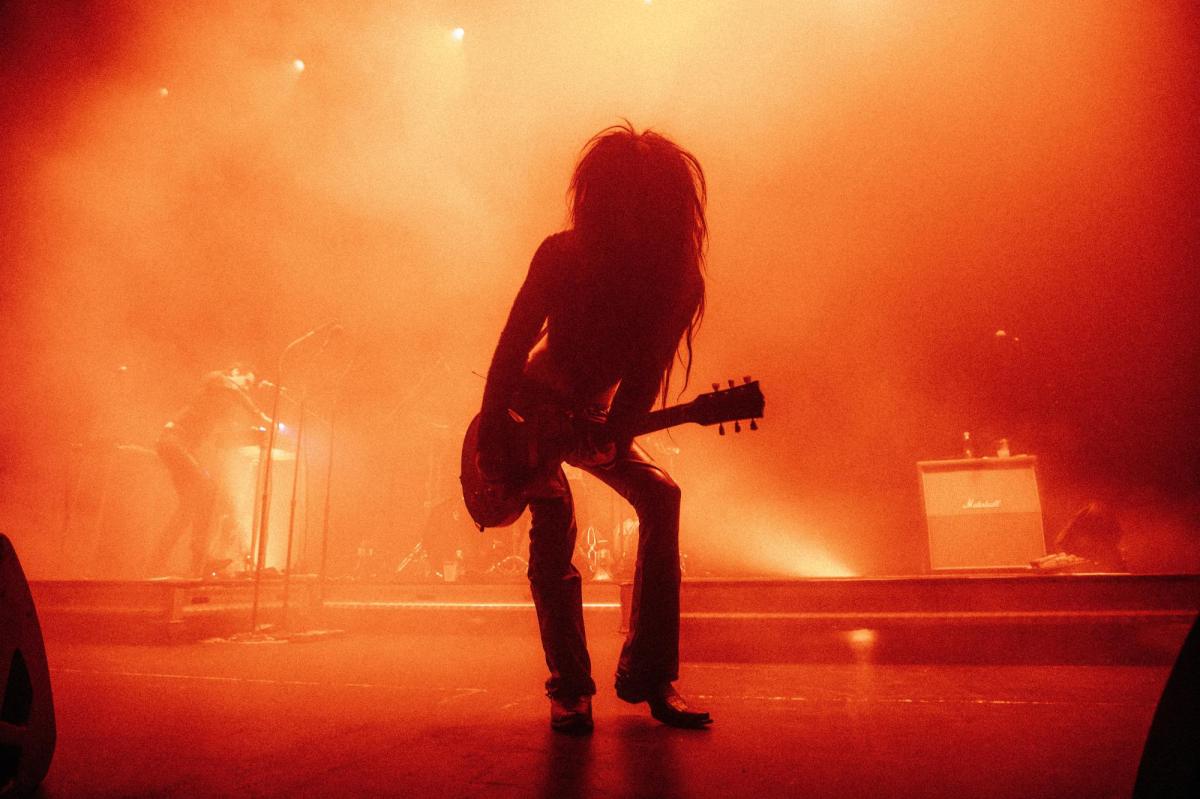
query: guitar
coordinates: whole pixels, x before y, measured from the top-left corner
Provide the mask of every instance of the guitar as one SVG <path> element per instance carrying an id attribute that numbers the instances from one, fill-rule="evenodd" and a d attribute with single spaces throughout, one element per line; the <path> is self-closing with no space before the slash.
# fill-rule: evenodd
<path id="1" fill-rule="evenodd" d="M 465 505 L 478 529 L 511 525 L 523 513 L 535 487 L 556 475 L 561 463 L 575 448 L 580 438 L 580 420 L 561 408 L 544 408 L 510 410 L 504 436 L 504 450 L 516 454 L 510 473 L 501 481 L 488 481 L 480 472 L 477 461 L 480 418 L 477 414 L 467 429 L 462 449 L 460 477 Z M 734 422 L 734 432 L 741 432 L 740 420 L 749 420 L 749 430 L 757 430 L 757 419 L 762 417 L 765 400 L 758 383 L 747 377 L 740 386 L 731 380 L 724 389 L 713 383 L 713 391 L 697 396 L 693 401 L 651 412 L 625 427 L 612 429 L 612 437 L 617 440 L 634 437 L 681 424 L 694 423 L 704 426 L 719 425 L 719 435 L 725 435 L 724 422 Z"/>

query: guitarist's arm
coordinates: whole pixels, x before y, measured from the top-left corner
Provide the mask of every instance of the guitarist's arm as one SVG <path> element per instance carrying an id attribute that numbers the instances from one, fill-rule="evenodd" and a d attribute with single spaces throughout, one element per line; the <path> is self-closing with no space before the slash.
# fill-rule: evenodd
<path id="1" fill-rule="evenodd" d="M 619 451 L 626 449 L 634 437 L 627 432 L 634 422 L 650 411 L 660 388 L 660 372 L 653 369 L 647 357 L 643 365 L 650 368 L 622 380 L 612 402 L 607 425 Z"/>
<path id="2" fill-rule="evenodd" d="M 663 388 L 662 375 L 674 357 L 689 320 L 672 318 L 666 321 L 672 335 L 665 336 L 657 347 L 648 347 L 643 349 L 620 384 L 611 404 L 608 420 L 608 425 L 616 442 L 618 451 L 627 448 L 633 437 L 628 431 L 634 423 L 643 417 L 651 410 L 656 397 Z"/>
<path id="3" fill-rule="evenodd" d="M 527 276 L 515 299 L 493 356 L 487 377 L 480 416 L 479 443 L 481 469 L 494 472 L 506 461 L 502 431 L 506 423 L 507 411 L 519 386 L 526 361 L 530 351 L 540 336 L 547 314 L 553 271 L 551 265 L 553 236 L 544 241 L 534 256 Z"/>

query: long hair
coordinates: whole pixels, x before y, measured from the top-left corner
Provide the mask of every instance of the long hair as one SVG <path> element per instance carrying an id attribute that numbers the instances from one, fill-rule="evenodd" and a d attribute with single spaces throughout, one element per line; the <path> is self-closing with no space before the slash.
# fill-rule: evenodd
<path id="1" fill-rule="evenodd" d="M 650 128 L 639 134 L 629 121 L 604 129 L 590 139 L 582 149 L 567 192 L 571 224 L 586 251 L 597 255 L 607 273 L 606 277 L 627 287 L 635 285 L 648 289 L 643 296 L 671 306 L 671 318 L 680 310 L 688 321 L 683 337 L 686 348 L 684 388 L 691 374 L 693 338 L 703 316 L 705 304 L 704 262 L 707 239 L 705 176 L 697 158 L 666 137 Z M 660 377 L 662 401 L 666 402 L 674 358 L 670 359 Z M 648 334 L 678 336 L 678 328 L 658 326 Z M 648 319 L 662 309 L 646 308 L 643 317 Z M 679 340 L 661 343 L 678 346 Z"/>

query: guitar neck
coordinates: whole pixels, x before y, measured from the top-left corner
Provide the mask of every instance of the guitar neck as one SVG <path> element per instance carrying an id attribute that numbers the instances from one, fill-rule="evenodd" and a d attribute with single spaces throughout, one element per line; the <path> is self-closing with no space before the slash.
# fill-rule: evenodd
<path id="1" fill-rule="evenodd" d="M 718 389 L 714 385 L 714 391 L 696 397 L 693 401 L 650 412 L 624 426 L 615 438 L 634 437 L 690 422 L 706 426 L 742 419 L 753 420 L 762 417 L 764 402 L 758 383 L 747 379 L 743 385 L 734 386 L 732 381 L 728 389 Z"/>
<path id="2" fill-rule="evenodd" d="M 626 436 L 635 437 L 693 421 L 689 414 L 690 404 L 681 404 L 649 413 L 629 425 L 626 429 Z"/>

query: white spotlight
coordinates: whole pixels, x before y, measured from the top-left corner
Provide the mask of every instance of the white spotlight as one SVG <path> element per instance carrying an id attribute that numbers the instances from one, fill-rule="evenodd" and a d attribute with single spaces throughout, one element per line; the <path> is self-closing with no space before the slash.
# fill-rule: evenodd
<path id="1" fill-rule="evenodd" d="M 451 37 L 456 41 L 460 42 L 464 40 L 465 34 L 465 30 L 461 27 L 455 27 L 451 33 Z"/>
<path id="2" fill-rule="evenodd" d="M 306 67 L 305 63 L 302 59 L 296 58 L 292 63 L 294 70 L 299 73 L 304 71 Z"/>
<path id="3" fill-rule="evenodd" d="M 160 87 L 158 90 L 158 95 L 164 98 L 169 95 L 169 91 L 167 87 Z"/>
<path id="4" fill-rule="evenodd" d="M 845 634 L 850 643 L 857 646 L 867 647 L 873 645 L 876 641 L 878 636 L 875 630 L 864 628 L 847 631 Z"/>

